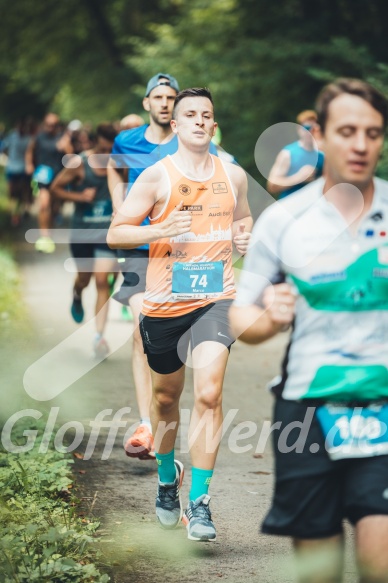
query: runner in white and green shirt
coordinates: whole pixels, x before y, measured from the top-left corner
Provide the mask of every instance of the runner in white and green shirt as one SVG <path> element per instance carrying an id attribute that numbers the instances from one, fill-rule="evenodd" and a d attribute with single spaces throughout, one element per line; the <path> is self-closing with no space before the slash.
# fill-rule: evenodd
<path id="1" fill-rule="evenodd" d="M 287 199 L 273 205 L 262 214 L 254 228 L 235 303 L 230 312 L 232 329 L 244 341 L 252 344 L 261 342 L 292 326 L 290 341 L 279 378 L 274 380 L 272 390 L 276 397 L 274 420 L 280 429 L 273 431 L 276 466 L 276 482 L 272 507 L 263 524 L 263 533 L 292 536 L 298 557 L 310 555 L 304 583 L 342 581 L 343 519 L 349 520 L 355 528 L 357 561 L 362 583 L 386 583 L 388 579 L 388 371 L 388 183 L 373 176 L 382 150 L 388 115 L 387 100 L 370 85 L 358 80 L 340 79 L 324 88 L 318 98 L 317 109 L 321 129 L 320 146 L 325 155 L 324 176 Z M 333 554 L 323 567 L 310 553 L 322 553 L 329 549 Z M 278 436 L 284 427 L 292 429 L 286 442 Z"/>

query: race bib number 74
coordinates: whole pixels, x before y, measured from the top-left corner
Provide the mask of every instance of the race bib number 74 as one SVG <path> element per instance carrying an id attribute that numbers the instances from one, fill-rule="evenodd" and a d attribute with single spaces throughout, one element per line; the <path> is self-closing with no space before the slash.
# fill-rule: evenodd
<path id="1" fill-rule="evenodd" d="M 190 300 L 194 299 L 211 298 L 218 297 L 223 291 L 223 261 L 217 261 L 215 262 L 208 262 L 188 263 L 178 262 L 173 264 L 172 275 L 172 295 L 174 299 Z"/>

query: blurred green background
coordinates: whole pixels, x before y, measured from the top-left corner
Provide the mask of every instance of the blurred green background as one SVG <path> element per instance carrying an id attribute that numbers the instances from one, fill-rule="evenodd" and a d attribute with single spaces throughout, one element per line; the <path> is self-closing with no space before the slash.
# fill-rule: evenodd
<path id="1" fill-rule="evenodd" d="M 0 119 L 9 129 L 20 115 L 33 114 L 39 118 L 49 109 L 58 112 L 64 120 L 78 119 L 95 124 L 100 121 L 117 119 L 130 112 L 142 113 L 141 100 L 147 79 L 160 70 L 178 77 L 181 87 L 208 85 L 214 94 L 217 119 L 223 131 L 223 147 L 235 155 L 244 167 L 259 179 L 254 160 L 254 146 L 261 132 L 274 123 L 294 120 L 299 110 L 313 107 L 315 96 L 323 83 L 337 76 L 354 76 L 368 80 L 388 94 L 388 47 L 385 30 L 388 19 L 388 3 L 384 0 L 256 0 L 65 0 L 19 0 L 15 2 L 1 0 L 0 43 L 2 57 L 0 65 Z M 380 174 L 388 177 L 388 164 L 384 159 Z"/>

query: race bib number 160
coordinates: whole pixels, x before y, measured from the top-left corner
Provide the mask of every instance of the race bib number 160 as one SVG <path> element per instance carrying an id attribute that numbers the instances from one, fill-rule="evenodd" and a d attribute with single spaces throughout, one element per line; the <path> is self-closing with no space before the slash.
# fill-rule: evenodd
<path id="1" fill-rule="evenodd" d="M 317 408 L 316 412 L 318 420 L 324 433 L 326 449 L 331 459 L 335 460 L 347 458 L 368 457 L 388 454 L 388 405 L 373 405 L 353 408 L 331 404 L 327 404 Z"/>

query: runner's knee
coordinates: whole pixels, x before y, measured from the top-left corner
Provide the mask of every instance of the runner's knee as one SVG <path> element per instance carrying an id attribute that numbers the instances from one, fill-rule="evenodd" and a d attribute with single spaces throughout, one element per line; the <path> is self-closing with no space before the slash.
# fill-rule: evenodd
<path id="1" fill-rule="evenodd" d="M 98 291 L 109 291 L 109 286 L 107 278 L 107 274 L 103 273 L 104 274 L 96 274 L 95 279 L 96 287 Z"/>
<path id="2" fill-rule="evenodd" d="M 205 410 L 212 409 L 216 409 L 222 406 L 222 394 L 219 385 L 210 382 L 196 391 L 195 402 L 197 409 Z"/>
<path id="3" fill-rule="evenodd" d="M 85 272 L 79 272 L 76 279 L 74 285 L 75 290 L 79 293 L 85 288 L 87 287 L 90 281 L 91 277 L 91 273 Z"/>
<path id="4" fill-rule="evenodd" d="M 157 389 L 157 387 L 154 391 L 154 399 L 159 409 L 164 410 L 169 410 L 175 405 L 176 401 L 176 397 L 174 393 L 168 392 L 162 389 Z"/>
<path id="5" fill-rule="evenodd" d="M 51 209 L 51 204 L 50 200 L 51 200 L 50 194 L 48 190 L 43 189 L 41 190 L 40 190 L 38 199 L 39 201 L 39 206 L 41 210 L 47 210 Z"/>
<path id="6" fill-rule="evenodd" d="M 181 391 L 181 387 L 175 386 L 177 387 L 169 387 L 168 389 L 164 387 L 154 387 L 153 392 L 154 402 L 157 406 L 159 410 L 165 412 L 170 410 L 174 408 L 177 404 Z"/>

